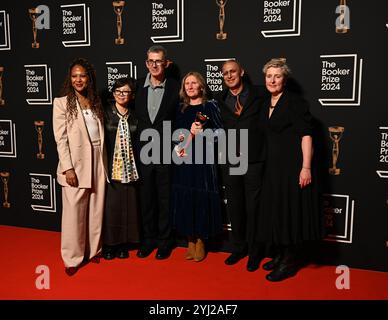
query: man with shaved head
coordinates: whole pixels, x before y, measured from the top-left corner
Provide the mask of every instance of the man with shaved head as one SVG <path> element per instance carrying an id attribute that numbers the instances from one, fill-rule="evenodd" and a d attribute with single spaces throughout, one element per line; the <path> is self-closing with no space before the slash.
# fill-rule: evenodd
<path id="1" fill-rule="evenodd" d="M 231 233 L 232 253 L 224 262 L 228 265 L 234 265 L 248 254 L 247 270 L 252 272 L 258 269 L 261 260 L 264 256 L 264 246 L 254 241 L 256 221 L 259 207 L 259 198 L 261 189 L 265 155 L 265 145 L 263 131 L 259 124 L 259 111 L 266 93 L 264 86 L 253 86 L 246 79 L 244 70 L 239 62 L 235 60 L 229 60 L 224 63 L 222 68 L 224 83 L 226 87 L 217 98 L 220 104 L 222 120 L 225 130 L 236 129 L 237 157 L 248 157 L 248 171 L 242 175 L 232 175 L 229 169 L 235 165 L 227 161 L 222 167 L 222 175 L 227 201 L 226 210 L 231 223 L 232 229 Z M 240 129 L 248 129 L 248 140 L 240 141 Z M 242 154 L 241 150 L 248 150 L 248 154 Z"/>

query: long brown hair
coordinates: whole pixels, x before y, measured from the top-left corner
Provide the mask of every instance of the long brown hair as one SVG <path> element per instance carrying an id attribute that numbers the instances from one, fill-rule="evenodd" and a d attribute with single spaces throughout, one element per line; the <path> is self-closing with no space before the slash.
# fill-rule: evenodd
<path id="1" fill-rule="evenodd" d="M 77 65 L 81 66 L 87 71 L 88 81 L 86 91 L 86 97 L 91 104 L 91 109 L 93 113 L 101 121 L 103 121 L 103 109 L 101 101 L 97 91 L 96 78 L 96 73 L 93 65 L 83 58 L 77 58 L 73 60 L 69 66 L 67 75 L 62 87 L 61 92 L 61 96 L 67 96 L 67 118 L 70 122 L 77 117 L 77 98 L 74 89 L 72 85 L 71 76 L 72 68 Z"/>

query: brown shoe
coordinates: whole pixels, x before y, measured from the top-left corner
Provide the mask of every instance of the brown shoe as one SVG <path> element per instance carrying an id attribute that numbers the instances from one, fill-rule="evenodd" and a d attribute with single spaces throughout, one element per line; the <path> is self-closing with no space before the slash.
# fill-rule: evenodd
<path id="1" fill-rule="evenodd" d="M 194 259 L 197 263 L 198 262 L 202 261 L 205 257 L 206 253 L 205 252 L 205 245 L 203 241 L 203 240 L 198 238 L 196 243 L 195 246 L 195 254 Z"/>
<path id="2" fill-rule="evenodd" d="M 195 255 L 196 247 L 196 245 L 193 239 L 191 238 L 189 238 L 188 241 L 188 246 L 187 251 L 185 257 L 186 260 L 190 260 L 194 259 Z"/>

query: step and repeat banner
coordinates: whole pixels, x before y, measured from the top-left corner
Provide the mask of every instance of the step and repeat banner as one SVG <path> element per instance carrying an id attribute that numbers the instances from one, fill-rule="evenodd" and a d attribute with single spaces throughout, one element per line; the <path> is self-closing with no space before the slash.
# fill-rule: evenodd
<path id="1" fill-rule="evenodd" d="M 235 58 L 241 62 L 253 84 L 264 84 L 262 67 L 271 57 L 285 57 L 293 72 L 293 83 L 309 102 L 317 125 L 317 151 L 323 172 L 324 218 L 327 236 L 316 255 L 322 263 L 339 264 L 369 269 L 388 271 L 388 121 L 387 82 L 388 2 L 380 0 L 360 1 L 346 0 L 207 0 L 81 1 L 59 0 L 14 2 L 10 0 L 1 0 L 0 8 L 0 224 L 59 231 L 61 218 L 61 190 L 56 181 L 57 152 L 52 130 L 52 101 L 58 94 L 69 64 L 75 57 L 84 57 L 91 61 L 97 70 L 98 86 L 102 93 L 109 92 L 115 79 L 128 76 L 136 78 L 146 75 L 145 61 L 147 48 L 154 44 L 161 44 L 167 48 L 169 57 L 174 63 L 170 72 L 178 78 L 193 69 L 203 74 L 211 91 L 215 93 L 223 89 L 221 67 L 224 60 Z M 230 228 L 225 217 L 225 229 Z"/>

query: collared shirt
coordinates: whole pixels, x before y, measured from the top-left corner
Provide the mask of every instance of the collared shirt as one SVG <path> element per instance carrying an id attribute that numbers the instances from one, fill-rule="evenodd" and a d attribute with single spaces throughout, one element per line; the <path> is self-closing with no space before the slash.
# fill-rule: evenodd
<path id="1" fill-rule="evenodd" d="M 148 73 L 144 84 L 144 88 L 148 86 L 148 93 L 147 106 L 150 120 L 153 123 L 159 110 L 161 103 L 165 90 L 166 78 L 163 82 L 156 86 L 153 86 L 150 80 L 151 75 Z"/>
<path id="2" fill-rule="evenodd" d="M 237 100 L 237 96 L 232 94 L 229 90 L 226 96 L 225 103 L 230 110 L 234 113 L 235 109 L 236 102 Z M 246 103 L 248 98 L 249 92 L 248 86 L 244 85 L 242 90 L 239 95 L 240 102 L 244 108 L 245 103 Z"/>

